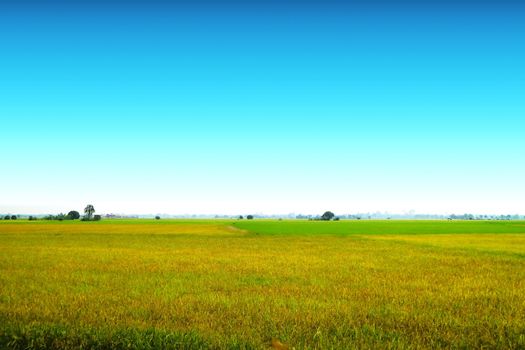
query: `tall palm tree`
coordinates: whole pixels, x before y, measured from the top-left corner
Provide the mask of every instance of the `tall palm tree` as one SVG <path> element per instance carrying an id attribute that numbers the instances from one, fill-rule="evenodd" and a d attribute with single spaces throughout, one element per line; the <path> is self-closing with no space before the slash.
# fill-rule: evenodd
<path id="1" fill-rule="evenodd" d="M 86 215 L 88 220 L 90 220 L 92 216 L 92 215 L 95 211 L 95 209 L 93 205 L 89 204 L 85 207 L 84 212 Z"/>

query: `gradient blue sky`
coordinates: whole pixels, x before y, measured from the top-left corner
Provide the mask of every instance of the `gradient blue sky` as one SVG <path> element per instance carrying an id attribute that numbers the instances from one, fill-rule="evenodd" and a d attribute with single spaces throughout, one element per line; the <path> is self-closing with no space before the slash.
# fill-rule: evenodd
<path id="1" fill-rule="evenodd" d="M 89 202 L 100 212 L 154 213 L 318 213 L 330 209 L 338 213 L 375 211 L 435 213 L 525 213 L 525 6 L 516 1 L 273 1 L 39 1 L 19 1 L 0 3 L 0 148 L 3 152 L 0 168 L 0 212 L 42 213 L 81 209 Z"/>

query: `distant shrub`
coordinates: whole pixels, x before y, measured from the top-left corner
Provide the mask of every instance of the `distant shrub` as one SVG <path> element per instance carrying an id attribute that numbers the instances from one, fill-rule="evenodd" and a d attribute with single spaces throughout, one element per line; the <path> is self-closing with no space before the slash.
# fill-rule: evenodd
<path id="1" fill-rule="evenodd" d="M 33 221 L 37 220 L 37 218 L 33 216 L 29 216 L 28 219 L 29 221 Z"/>
<path id="2" fill-rule="evenodd" d="M 155 216 L 156 221 L 157 220 L 160 220 L 160 216 Z"/>
<path id="3" fill-rule="evenodd" d="M 247 215 L 246 219 L 249 220 L 253 220 L 254 218 L 254 216 L 252 215 Z"/>
<path id="4" fill-rule="evenodd" d="M 338 221 L 341 219 L 338 217 L 336 217 L 332 220 L 334 221 Z"/>
<path id="5" fill-rule="evenodd" d="M 335 216 L 335 214 L 334 213 L 330 211 L 326 211 L 321 217 L 321 220 L 327 221 L 332 220 Z"/>
<path id="6" fill-rule="evenodd" d="M 48 215 L 42 218 L 45 220 L 56 220 L 61 221 L 65 220 L 70 219 L 69 217 L 62 213 L 55 215 Z"/>
<path id="7" fill-rule="evenodd" d="M 102 215 L 94 215 L 93 217 L 93 221 L 100 221 L 102 217 L 100 216 Z"/>
<path id="8" fill-rule="evenodd" d="M 241 214 L 238 218 L 240 220 L 242 220 L 244 218 Z"/>
<path id="9" fill-rule="evenodd" d="M 16 215 L 12 215 L 11 218 L 11 220 L 17 220 L 17 216 Z"/>
<path id="10" fill-rule="evenodd" d="M 7 215 L 4 217 L 4 220 L 10 220 L 11 218 L 11 216 Z"/>
<path id="11" fill-rule="evenodd" d="M 67 215 L 68 218 L 73 220 L 81 218 L 80 217 L 80 213 L 77 211 L 70 211 Z"/>

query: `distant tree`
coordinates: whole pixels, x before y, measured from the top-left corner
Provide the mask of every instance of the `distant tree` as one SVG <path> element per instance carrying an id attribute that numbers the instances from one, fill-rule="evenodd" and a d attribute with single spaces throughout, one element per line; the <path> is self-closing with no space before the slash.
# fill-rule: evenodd
<path id="1" fill-rule="evenodd" d="M 96 221 L 100 221 L 101 219 L 101 215 L 94 215 L 93 220 Z"/>
<path id="2" fill-rule="evenodd" d="M 4 218 L 4 220 L 10 220 L 11 218 L 11 216 L 10 215 L 6 215 Z"/>
<path id="3" fill-rule="evenodd" d="M 328 221 L 334 218 L 335 216 L 335 214 L 334 213 L 330 211 L 326 211 L 321 217 L 321 220 Z"/>
<path id="4" fill-rule="evenodd" d="M 71 211 L 66 215 L 70 218 L 69 219 L 75 220 L 80 218 L 80 213 L 77 211 L 73 211 L 75 210 Z"/>
<path id="5" fill-rule="evenodd" d="M 11 220 L 17 220 L 17 216 L 16 215 L 12 215 L 11 218 Z"/>
<path id="6" fill-rule="evenodd" d="M 37 218 L 33 216 L 29 216 L 28 219 L 29 221 L 33 221 L 37 220 Z"/>
<path id="7" fill-rule="evenodd" d="M 253 220 L 254 219 L 253 215 L 247 215 L 246 219 L 247 217 L 247 220 Z"/>
<path id="8" fill-rule="evenodd" d="M 156 221 L 157 220 L 160 220 L 160 216 L 155 216 Z"/>
<path id="9" fill-rule="evenodd" d="M 340 219 L 339 217 L 336 217 L 332 220 L 337 221 L 341 220 Z"/>
<path id="10" fill-rule="evenodd" d="M 91 218 L 95 210 L 94 206 L 90 204 L 89 204 L 85 207 L 84 211 L 87 220 L 91 220 Z"/>
<path id="11" fill-rule="evenodd" d="M 70 218 L 63 213 L 61 213 L 56 216 L 56 220 L 61 221 L 68 219 Z"/>
<path id="12" fill-rule="evenodd" d="M 240 220 L 244 219 L 243 218 L 243 216 L 241 215 L 237 218 Z"/>

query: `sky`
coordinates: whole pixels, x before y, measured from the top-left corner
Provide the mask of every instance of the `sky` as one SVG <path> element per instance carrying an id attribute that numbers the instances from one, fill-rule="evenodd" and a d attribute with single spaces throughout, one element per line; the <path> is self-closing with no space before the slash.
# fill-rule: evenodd
<path id="1" fill-rule="evenodd" d="M 434 1 L 341 1 L 331 0 L 203 1 L 117 1 L 49 1 L 7 0 L 0 2 L 0 213 L 54 213 L 80 210 L 89 202 L 101 213 L 238 214 L 263 213 L 291 213 L 318 214 L 330 209 L 336 213 L 378 212 L 525 214 L 525 6 L 517 1 Z"/>

